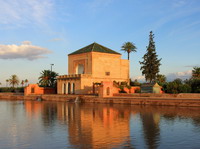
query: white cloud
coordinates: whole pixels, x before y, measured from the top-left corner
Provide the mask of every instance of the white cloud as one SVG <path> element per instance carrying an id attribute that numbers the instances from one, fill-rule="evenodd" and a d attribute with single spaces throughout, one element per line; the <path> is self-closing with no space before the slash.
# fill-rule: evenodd
<path id="1" fill-rule="evenodd" d="M 192 70 L 188 70 L 188 71 L 181 72 L 171 73 L 166 76 L 167 77 L 167 81 L 173 81 L 174 79 L 179 78 L 183 80 L 188 79 L 190 78 L 192 74 Z"/>
<path id="2" fill-rule="evenodd" d="M 132 81 L 137 80 L 139 82 L 145 82 L 145 76 L 135 76 L 131 78 Z"/>
<path id="3" fill-rule="evenodd" d="M 53 5 L 52 0 L 0 0 L 0 24 L 10 25 L 11 24 L 17 26 L 21 26 L 28 23 L 44 24 L 46 19 L 50 16 L 50 14 L 52 11 Z"/>
<path id="4" fill-rule="evenodd" d="M 43 55 L 51 53 L 51 51 L 45 48 L 40 47 L 38 46 L 32 45 L 30 41 L 25 41 L 20 45 L 14 45 L 16 44 L 10 45 L 0 45 L 0 59 L 21 59 L 36 60 L 34 59 L 44 58 L 44 56 Z"/>

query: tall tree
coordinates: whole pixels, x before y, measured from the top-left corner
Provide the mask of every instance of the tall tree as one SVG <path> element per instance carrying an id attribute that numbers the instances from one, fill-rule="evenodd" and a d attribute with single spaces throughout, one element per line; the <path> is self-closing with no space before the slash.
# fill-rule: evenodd
<path id="1" fill-rule="evenodd" d="M 194 67 L 192 71 L 192 78 L 195 79 L 200 79 L 200 67 Z"/>
<path id="2" fill-rule="evenodd" d="M 154 35 L 152 31 L 150 31 L 149 40 L 149 45 L 147 47 L 147 51 L 145 55 L 143 56 L 143 60 L 142 62 L 138 62 L 142 65 L 140 69 L 141 71 L 142 69 L 142 75 L 145 75 L 145 79 L 151 83 L 154 81 L 155 81 L 156 77 L 159 72 L 159 66 L 161 65 L 160 63 L 161 59 L 158 59 L 158 55 L 156 53 L 155 42 L 153 41 Z"/>
<path id="3" fill-rule="evenodd" d="M 6 79 L 6 88 L 8 86 L 9 80 L 10 79 Z"/>
<path id="4" fill-rule="evenodd" d="M 39 85 L 45 87 L 55 87 L 56 83 L 56 78 L 58 75 L 59 74 L 53 71 L 48 70 L 44 70 L 40 73 L 41 75 L 39 78 Z"/>
<path id="5" fill-rule="evenodd" d="M 9 80 L 10 86 L 11 84 L 14 89 L 15 85 L 18 85 L 19 84 L 19 80 L 17 76 L 18 75 L 12 75 Z"/>
<path id="6" fill-rule="evenodd" d="M 133 44 L 135 43 L 130 42 L 126 42 L 122 45 L 121 49 L 122 48 L 121 50 L 127 52 L 128 56 L 128 60 L 129 60 L 129 56 L 131 52 L 138 52 L 136 51 L 137 47 Z"/>

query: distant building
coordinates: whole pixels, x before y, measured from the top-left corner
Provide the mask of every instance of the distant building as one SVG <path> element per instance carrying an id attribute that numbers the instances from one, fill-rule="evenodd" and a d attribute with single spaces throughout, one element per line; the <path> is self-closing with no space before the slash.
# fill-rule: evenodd
<path id="1" fill-rule="evenodd" d="M 141 93 L 163 93 L 162 89 L 161 85 L 160 87 L 157 83 L 145 83 L 141 85 Z"/>
<path id="2" fill-rule="evenodd" d="M 68 55 L 68 73 L 70 74 L 66 75 L 58 76 L 57 81 L 57 90 L 58 94 L 91 94 L 98 93 L 98 91 L 97 86 L 101 84 L 102 81 L 113 82 L 113 81 L 122 82 L 129 82 L 129 60 L 127 60 L 121 59 L 121 54 L 116 52 L 97 43 L 93 43 L 72 53 Z"/>

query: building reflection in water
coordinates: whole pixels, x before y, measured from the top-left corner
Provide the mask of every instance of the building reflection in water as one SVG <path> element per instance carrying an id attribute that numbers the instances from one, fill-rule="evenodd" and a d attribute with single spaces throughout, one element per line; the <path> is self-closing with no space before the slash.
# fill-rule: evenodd
<path id="1" fill-rule="evenodd" d="M 195 126 L 196 126 L 200 129 L 200 114 L 198 114 L 199 109 L 192 108 L 162 107 L 149 107 L 117 105 L 93 104 L 78 104 L 74 103 L 52 102 L 25 102 L 25 107 L 26 111 L 30 117 L 39 117 L 42 119 L 44 127 L 45 127 L 51 130 L 55 123 L 59 123 L 63 127 L 67 127 L 68 138 L 65 139 L 70 143 L 72 148 L 113 148 L 121 146 L 129 148 L 136 148 L 137 144 L 132 140 L 130 136 L 134 136 L 136 138 L 135 134 L 130 134 L 130 120 L 131 114 L 139 114 L 141 119 L 142 127 L 142 132 L 146 146 L 150 149 L 154 149 L 158 148 L 160 141 L 160 119 L 164 119 L 166 121 L 172 121 L 178 117 L 181 118 L 191 118 Z"/>
<path id="2" fill-rule="evenodd" d="M 59 117 L 63 119 L 69 121 L 67 122 L 68 124 L 69 140 L 71 144 L 78 146 L 81 148 L 111 148 L 116 147 L 122 144 L 129 142 L 130 131 L 129 124 L 130 114 L 130 110 L 120 109 L 115 108 L 113 107 L 102 105 L 95 105 L 91 104 L 87 105 L 73 104 L 65 104 L 65 106 L 61 105 L 60 106 L 58 112 L 60 114 Z"/>

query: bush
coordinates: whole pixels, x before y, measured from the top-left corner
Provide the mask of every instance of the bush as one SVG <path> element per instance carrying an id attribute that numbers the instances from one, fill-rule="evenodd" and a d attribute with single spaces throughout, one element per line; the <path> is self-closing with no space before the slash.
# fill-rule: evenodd
<path id="1" fill-rule="evenodd" d="M 169 82 L 166 87 L 166 92 L 169 93 L 177 94 L 178 92 L 178 84 L 174 82 Z"/>
<path id="2" fill-rule="evenodd" d="M 188 85 L 188 84 L 184 84 L 180 86 L 179 87 L 179 92 L 182 93 L 191 93 L 191 86 Z"/>
<path id="3" fill-rule="evenodd" d="M 125 89 L 124 91 L 124 86 L 122 85 L 119 86 L 120 90 L 119 93 L 126 93 Z"/>

